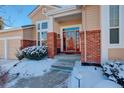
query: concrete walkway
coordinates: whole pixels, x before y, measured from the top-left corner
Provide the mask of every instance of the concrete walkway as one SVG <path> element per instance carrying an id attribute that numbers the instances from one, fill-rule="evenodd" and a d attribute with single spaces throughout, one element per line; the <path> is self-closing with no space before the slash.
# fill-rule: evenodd
<path id="1" fill-rule="evenodd" d="M 61 88 L 65 88 L 69 87 L 67 85 L 68 82 L 67 81 L 70 75 L 74 65 L 75 61 L 80 59 L 80 56 L 78 55 L 59 55 L 55 57 L 58 61 L 54 64 L 53 65 L 50 71 L 50 72 L 47 73 L 42 76 L 37 77 L 33 77 L 29 79 L 21 79 L 13 86 L 11 87 L 20 88 L 56 88 L 54 87 Z"/>
<path id="2" fill-rule="evenodd" d="M 67 82 L 66 81 L 68 78 L 70 74 L 71 73 L 67 73 L 66 71 L 66 73 L 61 71 L 53 70 L 54 71 L 50 71 L 50 72 L 43 75 L 44 76 L 35 77 L 28 79 L 21 79 L 17 82 L 19 83 L 17 83 L 12 87 L 17 88 L 46 88 L 61 87 L 65 87 L 63 88 L 67 87 L 67 84 L 63 84 L 61 83 L 64 83 L 65 80 L 65 83 Z"/>

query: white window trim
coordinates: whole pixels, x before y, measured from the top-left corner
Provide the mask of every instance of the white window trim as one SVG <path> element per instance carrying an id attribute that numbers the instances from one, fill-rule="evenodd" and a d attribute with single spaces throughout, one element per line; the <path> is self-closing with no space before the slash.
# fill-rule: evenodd
<path id="1" fill-rule="evenodd" d="M 36 24 L 37 38 L 36 36 L 37 40 L 36 38 L 36 44 L 38 47 L 38 32 L 40 32 L 40 42 L 43 40 L 44 40 L 41 36 L 43 35 L 41 33 L 44 32 L 48 32 L 49 26 L 49 21 L 47 20 L 40 20 L 42 21 L 37 21 Z M 41 29 L 41 25 L 43 22 L 47 22 L 48 28 L 46 29 Z M 38 30 L 38 24 L 40 24 L 40 30 Z M 40 46 L 42 46 L 41 43 L 40 44 Z"/>
<path id="2" fill-rule="evenodd" d="M 111 27 L 110 26 L 110 5 L 109 8 L 108 12 L 109 11 L 108 15 L 109 17 L 108 16 L 109 23 L 109 27 L 108 25 L 109 29 L 109 34 L 108 32 L 109 39 L 108 37 L 109 41 L 108 44 L 109 42 L 108 46 L 109 44 L 109 48 L 117 48 L 121 46 L 121 26 L 120 28 L 121 20 L 121 9 L 119 4 L 119 26 Z M 110 29 L 112 29 L 113 28 L 119 28 L 119 43 L 117 44 L 111 44 L 110 41 Z"/>
<path id="3" fill-rule="evenodd" d="M 41 21 L 37 21 L 36 24 L 36 30 L 39 31 L 43 32 L 48 31 L 49 25 L 49 21 L 47 20 L 43 20 Z M 48 26 L 48 28 L 46 29 L 41 29 L 41 25 L 43 22 L 47 22 Z M 38 24 L 40 24 L 40 30 L 38 30 Z"/>
<path id="4" fill-rule="evenodd" d="M 107 62 L 108 60 L 108 49 L 111 48 L 124 48 L 124 35 L 123 37 L 124 33 L 124 25 L 123 27 L 124 21 L 123 23 L 124 17 L 123 18 L 124 14 L 124 11 L 123 13 L 124 9 L 124 6 L 122 5 L 119 6 L 119 12 L 120 10 L 119 15 L 119 27 L 120 31 L 119 29 L 120 33 L 120 37 L 119 35 L 120 39 L 120 42 L 119 40 L 120 44 L 114 45 L 109 43 L 109 30 L 110 32 L 109 28 L 110 30 L 109 17 L 109 5 L 103 5 L 99 7 L 101 7 L 101 63 Z"/>

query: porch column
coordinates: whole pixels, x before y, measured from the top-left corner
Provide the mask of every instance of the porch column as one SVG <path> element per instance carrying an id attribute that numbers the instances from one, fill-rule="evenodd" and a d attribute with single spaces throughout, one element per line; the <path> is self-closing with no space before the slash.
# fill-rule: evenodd
<path id="1" fill-rule="evenodd" d="M 81 39 L 81 62 L 87 62 L 87 55 L 86 57 L 87 53 L 87 46 L 86 37 L 87 39 L 86 34 L 86 14 L 85 7 L 87 6 L 83 6 L 82 9 L 82 20 L 83 28 L 82 26 L 83 30 L 80 35 Z"/>
<path id="2" fill-rule="evenodd" d="M 101 6 L 100 10 L 101 8 L 101 15 L 100 13 L 101 17 L 101 62 L 103 63 L 108 61 L 108 47 L 109 45 L 108 44 L 109 40 L 108 36 L 109 38 L 109 28 L 108 30 L 109 26 L 109 23 L 108 25 L 109 21 L 109 15 L 108 17 L 109 10 L 109 6 L 105 5 L 107 6 Z"/>
<path id="3" fill-rule="evenodd" d="M 49 29 L 47 35 L 47 39 L 48 53 L 48 57 L 53 58 L 57 53 L 57 34 L 55 33 L 53 27 L 54 29 L 54 19 L 55 18 L 51 17 L 49 19 Z"/>

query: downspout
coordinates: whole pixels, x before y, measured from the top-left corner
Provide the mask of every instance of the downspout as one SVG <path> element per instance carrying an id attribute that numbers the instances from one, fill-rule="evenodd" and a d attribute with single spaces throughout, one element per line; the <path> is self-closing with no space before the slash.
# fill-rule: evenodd
<path id="1" fill-rule="evenodd" d="M 87 45 L 86 38 L 86 12 L 85 8 L 86 6 L 84 4 L 83 9 L 83 25 L 84 37 L 84 61 L 87 62 L 87 46 L 86 43 Z"/>

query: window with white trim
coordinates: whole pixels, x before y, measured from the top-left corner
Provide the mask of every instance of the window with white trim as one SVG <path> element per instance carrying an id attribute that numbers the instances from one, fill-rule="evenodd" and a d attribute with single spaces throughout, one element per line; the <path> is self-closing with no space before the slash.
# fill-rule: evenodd
<path id="1" fill-rule="evenodd" d="M 37 45 L 40 46 L 40 32 L 38 32 L 38 34 L 37 37 L 38 35 Z"/>
<path id="2" fill-rule="evenodd" d="M 46 40 L 47 38 L 47 32 L 41 32 L 43 40 Z"/>
<path id="3" fill-rule="evenodd" d="M 110 5 L 109 9 L 109 13 L 110 25 L 110 44 L 119 44 L 119 5 Z"/>
<path id="4" fill-rule="evenodd" d="M 43 29 L 48 29 L 48 22 L 42 22 L 41 27 Z"/>
<path id="5" fill-rule="evenodd" d="M 37 30 L 40 30 L 40 23 L 38 23 L 37 26 Z"/>
<path id="6" fill-rule="evenodd" d="M 37 30 L 43 31 L 44 30 L 48 30 L 48 21 L 44 21 L 42 22 L 43 21 L 37 23 Z"/>
<path id="7" fill-rule="evenodd" d="M 37 35 L 38 33 L 37 38 L 37 45 L 39 46 L 44 45 L 42 43 L 47 40 L 47 36 L 48 28 L 48 21 L 47 20 L 43 20 L 43 21 L 38 22 L 36 26 L 38 27 L 36 27 L 37 29 Z"/>

